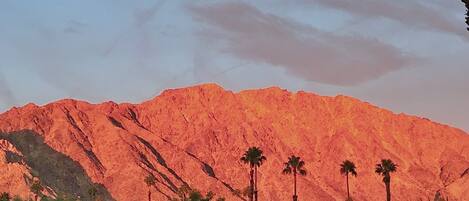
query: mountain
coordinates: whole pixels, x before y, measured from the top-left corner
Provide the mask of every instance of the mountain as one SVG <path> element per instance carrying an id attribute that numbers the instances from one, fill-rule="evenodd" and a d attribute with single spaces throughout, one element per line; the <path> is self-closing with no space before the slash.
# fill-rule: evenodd
<path id="1" fill-rule="evenodd" d="M 317 201 L 346 200 L 345 178 L 339 172 L 341 162 L 346 159 L 354 161 L 357 167 L 358 177 L 350 179 L 351 194 L 354 200 L 374 201 L 385 199 L 385 188 L 381 177 L 374 173 L 375 166 L 382 158 L 389 158 L 398 164 L 397 172 L 392 174 L 391 189 L 394 200 L 411 201 L 432 199 L 437 191 L 452 200 L 469 200 L 469 135 L 458 129 L 436 123 L 424 118 L 394 113 L 350 97 L 343 96 L 327 97 L 301 91 L 294 93 L 275 87 L 234 93 L 214 84 L 206 84 L 192 87 L 168 90 L 151 100 L 138 104 L 108 102 L 97 104 L 67 99 L 40 106 L 29 104 L 20 108 L 14 108 L 0 115 L 0 188 L 0 192 L 4 191 L 25 196 L 29 196 L 28 183 L 33 174 L 49 189 L 48 194 L 71 193 L 86 197 L 86 189 L 93 185 L 100 186 L 99 192 L 107 196 L 108 200 L 142 201 L 147 199 L 147 187 L 143 179 L 149 174 L 153 174 L 157 180 L 152 196 L 153 200 L 166 200 L 176 196 L 177 189 L 185 184 L 204 193 L 212 191 L 230 201 L 245 199 L 236 192 L 249 184 L 248 166 L 240 162 L 240 157 L 249 146 L 260 146 L 268 160 L 259 168 L 259 200 L 291 200 L 293 188 L 293 177 L 281 174 L 284 162 L 293 154 L 301 156 L 304 160 L 309 174 L 298 179 L 299 200 Z"/>

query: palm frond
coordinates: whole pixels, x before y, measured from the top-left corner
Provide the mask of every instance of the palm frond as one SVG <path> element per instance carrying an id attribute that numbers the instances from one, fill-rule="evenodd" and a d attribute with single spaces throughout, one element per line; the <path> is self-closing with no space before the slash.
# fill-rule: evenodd
<path id="1" fill-rule="evenodd" d="M 290 166 L 288 166 L 284 168 L 282 172 L 284 174 L 291 174 L 292 172 L 292 168 L 291 170 Z"/>
<path id="2" fill-rule="evenodd" d="M 300 161 L 297 167 L 300 168 L 302 168 L 305 164 L 305 162 L 304 161 Z"/>
<path id="3" fill-rule="evenodd" d="M 307 171 L 303 168 L 305 166 L 305 162 L 299 157 L 295 155 L 291 155 L 288 159 L 288 161 L 284 163 L 285 167 L 284 172 L 287 174 L 291 174 L 292 172 L 297 173 L 298 173 L 301 175 L 306 175 Z"/>
<path id="4" fill-rule="evenodd" d="M 375 173 L 380 174 L 382 174 L 384 171 L 383 166 L 380 164 L 376 164 Z"/>
<path id="5" fill-rule="evenodd" d="M 354 170 L 352 170 L 351 173 L 353 176 L 357 176 L 357 172 Z"/>
<path id="6" fill-rule="evenodd" d="M 299 169 L 299 174 L 303 176 L 307 175 L 307 171 L 304 169 Z"/>

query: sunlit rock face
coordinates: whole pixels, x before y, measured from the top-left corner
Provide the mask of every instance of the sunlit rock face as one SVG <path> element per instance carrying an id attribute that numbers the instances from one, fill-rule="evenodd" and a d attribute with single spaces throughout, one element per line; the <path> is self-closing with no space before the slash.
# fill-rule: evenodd
<path id="1" fill-rule="evenodd" d="M 204 193 L 212 190 L 219 197 L 225 197 L 228 201 L 246 199 L 235 193 L 238 189 L 244 189 L 249 183 L 248 166 L 238 160 L 249 146 L 260 146 L 268 160 L 259 168 L 259 200 L 290 200 L 293 192 L 293 177 L 282 174 L 283 164 L 291 154 L 299 155 L 306 163 L 308 175 L 298 177 L 299 200 L 312 201 L 346 200 L 345 178 L 339 172 L 341 162 L 346 159 L 354 161 L 357 167 L 358 176 L 350 178 L 350 190 L 354 200 L 385 200 L 385 188 L 381 177 L 374 173 L 375 164 L 385 157 L 398 164 L 398 171 L 392 174 L 391 187 L 393 199 L 405 201 L 432 200 L 437 191 L 451 200 L 469 200 L 469 135 L 458 129 L 433 122 L 428 119 L 393 113 L 353 98 L 344 96 L 327 97 L 305 92 L 292 93 L 277 87 L 233 93 L 213 84 L 207 84 L 187 88 L 167 90 L 153 99 L 139 104 L 105 102 L 99 105 L 75 100 L 63 100 L 42 106 L 30 104 L 20 108 L 14 108 L 0 116 L 0 131 L 14 136 L 16 131 L 29 130 L 40 136 L 48 146 L 78 163 L 93 182 L 102 184 L 115 200 L 122 201 L 141 201 L 147 199 L 147 188 L 143 178 L 152 173 L 158 181 L 152 190 L 152 200 L 165 200 L 177 196 L 177 189 L 185 184 Z M 29 174 L 26 167 L 17 162 L 4 159 L 7 148 L 1 148 L 0 173 L 8 167 L 11 173 L 0 180 L 0 191 L 28 194 L 22 174 Z M 7 182 L 14 183 L 17 189 L 8 188 Z M 9 151 L 18 149 L 9 144 Z"/>

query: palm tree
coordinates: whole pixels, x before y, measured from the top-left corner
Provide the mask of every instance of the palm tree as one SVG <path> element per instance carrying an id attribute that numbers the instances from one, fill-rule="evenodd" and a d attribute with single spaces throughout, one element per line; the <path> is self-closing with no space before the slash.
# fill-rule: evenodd
<path id="1" fill-rule="evenodd" d="M 305 162 L 301 160 L 301 158 L 294 155 L 293 155 L 289 157 L 288 162 L 284 163 L 285 165 L 285 167 L 282 172 L 284 174 L 293 174 L 294 178 L 294 190 L 293 201 L 297 201 L 298 200 L 297 191 L 297 174 L 299 174 L 303 176 L 307 174 L 307 172 L 304 168 Z"/>
<path id="2" fill-rule="evenodd" d="M 149 174 L 144 180 L 145 184 L 146 183 L 148 187 L 148 201 L 151 201 L 151 187 L 155 185 L 156 183 L 156 178 L 151 174 Z"/>
<path id="3" fill-rule="evenodd" d="M 257 171 L 258 167 L 260 167 L 266 159 L 266 158 L 267 157 L 263 156 L 263 152 L 260 148 L 256 147 L 250 147 L 241 158 L 240 160 L 246 164 L 250 164 L 250 189 L 251 191 L 249 197 L 249 201 L 253 201 L 253 198 L 256 201 L 258 200 L 257 177 Z"/>
<path id="4" fill-rule="evenodd" d="M 34 180 L 34 179 L 33 177 L 33 182 L 30 188 L 31 192 L 33 192 L 35 196 L 34 199 L 36 201 L 37 201 L 39 196 L 44 188 L 38 179 Z"/>
<path id="5" fill-rule="evenodd" d="M 397 169 L 397 164 L 395 164 L 389 159 L 382 159 L 380 164 L 376 164 L 376 167 L 375 172 L 378 174 L 383 176 L 383 182 L 385 183 L 387 196 L 387 201 L 391 201 L 391 197 L 390 184 L 391 178 L 390 173 L 395 172 Z"/>
<path id="6" fill-rule="evenodd" d="M 347 200 L 351 200 L 350 196 L 349 187 L 349 174 L 356 177 L 357 176 L 356 167 L 354 163 L 348 160 L 346 160 L 340 165 L 341 167 L 340 172 L 341 174 L 346 176 L 347 192 Z"/>

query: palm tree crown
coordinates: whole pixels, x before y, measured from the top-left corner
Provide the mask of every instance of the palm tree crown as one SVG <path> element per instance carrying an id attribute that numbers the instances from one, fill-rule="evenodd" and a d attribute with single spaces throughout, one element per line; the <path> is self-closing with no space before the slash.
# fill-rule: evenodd
<path id="1" fill-rule="evenodd" d="M 284 174 L 288 174 L 297 173 L 304 176 L 305 174 L 306 176 L 307 172 L 304 168 L 305 162 L 301 160 L 301 158 L 297 156 L 293 155 L 289 157 L 288 162 L 284 163 L 285 167 L 282 172 Z"/>
<path id="2" fill-rule="evenodd" d="M 263 151 L 258 147 L 250 147 L 241 158 L 240 160 L 245 163 L 248 164 L 250 164 L 251 167 L 257 166 L 258 167 L 262 165 L 262 164 L 266 159 L 265 155 L 264 157 L 263 155 Z"/>
<path id="3" fill-rule="evenodd" d="M 340 165 L 341 167 L 340 172 L 342 175 L 346 175 L 350 174 L 354 176 L 357 176 L 356 167 L 354 163 L 348 160 L 346 160 Z"/>
<path id="4" fill-rule="evenodd" d="M 397 169 L 397 165 L 392 162 L 392 160 L 388 159 L 382 159 L 380 164 L 376 164 L 376 167 L 375 172 L 378 174 L 383 176 L 383 182 L 389 182 L 390 177 L 390 173 L 395 172 Z"/>

